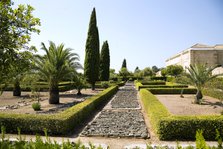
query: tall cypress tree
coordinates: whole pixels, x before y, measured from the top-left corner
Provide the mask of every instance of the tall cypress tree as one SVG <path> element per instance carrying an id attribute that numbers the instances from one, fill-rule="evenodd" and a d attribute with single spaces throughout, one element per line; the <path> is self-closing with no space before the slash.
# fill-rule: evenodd
<path id="1" fill-rule="evenodd" d="M 122 65 L 121 69 L 122 68 L 127 68 L 126 59 L 124 59 Z"/>
<path id="2" fill-rule="evenodd" d="M 101 82 L 102 81 L 108 81 L 109 79 L 110 61 L 109 46 L 107 41 L 106 40 L 103 44 L 100 57 L 100 69 L 99 74 Z"/>
<path id="3" fill-rule="evenodd" d="M 91 15 L 88 32 L 88 36 L 86 42 L 85 56 L 84 69 L 84 76 L 85 76 L 87 81 L 92 85 L 92 90 L 96 89 L 95 88 L 95 83 L 98 79 L 99 73 L 99 36 L 98 30 L 96 17 L 96 13 L 95 8 L 94 8 Z"/>

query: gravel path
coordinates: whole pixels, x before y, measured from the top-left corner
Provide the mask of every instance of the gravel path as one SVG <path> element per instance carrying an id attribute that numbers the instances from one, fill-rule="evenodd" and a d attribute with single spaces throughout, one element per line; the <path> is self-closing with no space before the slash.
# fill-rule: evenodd
<path id="1" fill-rule="evenodd" d="M 106 106 L 96 117 L 92 122 L 87 125 L 81 134 L 81 136 L 97 136 L 116 137 L 149 138 L 149 137 L 148 131 L 137 99 L 137 92 L 134 88 L 133 83 L 128 83 L 118 91 L 112 100 L 107 106 L 109 105 L 110 109 L 106 108 Z"/>

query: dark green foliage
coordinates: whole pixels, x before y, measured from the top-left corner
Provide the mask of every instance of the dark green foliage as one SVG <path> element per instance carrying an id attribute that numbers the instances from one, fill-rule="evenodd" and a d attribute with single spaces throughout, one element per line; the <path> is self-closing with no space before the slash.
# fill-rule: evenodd
<path id="1" fill-rule="evenodd" d="M 70 51 L 74 49 L 68 48 L 64 48 L 64 44 L 61 44 L 57 46 L 51 40 L 49 43 L 49 48 L 46 47 L 44 43 L 41 43 L 42 47 L 41 49 L 46 53 L 46 54 L 42 56 L 38 55 L 35 58 L 35 64 L 36 64 L 35 68 L 40 76 L 42 78 L 47 81 L 49 88 L 49 92 L 50 96 L 49 97 L 49 103 L 52 104 L 58 104 L 59 102 L 59 82 L 62 82 L 62 80 L 69 79 L 71 80 L 74 75 L 76 74 L 76 70 L 81 67 L 80 63 L 76 61 L 79 61 L 79 55 Z"/>
<path id="2" fill-rule="evenodd" d="M 92 90 L 96 89 L 95 88 L 95 83 L 99 78 L 99 64 L 100 58 L 99 51 L 99 35 L 98 30 L 96 16 L 96 14 L 95 7 L 92 12 L 89 25 L 88 34 L 86 42 L 85 56 L 84 69 L 84 75 L 86 79 L 92 86 Z"/>
<path id="3" fill-rule="evenodd" d="M 42 133 L 44 128 L 51 134 L 66 134 L 72 131 L 76 126 L 80 125 L 83 121 L 94 113 L 99 106 L 103 105 L 115 94 L 118 89 L 118 87 L 117 86 L 113 86 L 103 91 L 98 94 L 87 99 L 83 102 L 76 105 L 60 113 L 51 115 L 45 115 L 29 114 L 31 115 L 23 114 L 8 114 L 0 113 L 0 126 L 5 126 L 7 130 L 9 133 L 13 133 L 17 132 L 17 128 L 21 128 L 24 134 L 25 133 L 31 133 L 33 134 L 38 133 Z"/>
<path id="4" fill-rule="evenodd" d="M 185 85 L 142 85 L 138 86 L 138 88 L 139 90 L 143 88 L 186 88 L 189 86 Z"/>
<path id="5" fill-rule="evenodd" d="M 107 81 L 109 80 L 110 70 L 110 57 L 109 50 L 109 46 L 107 41 L 106 40 L 103 44 L 100 57 L 100 74 L 99 74 L 101 82 L 102 81 Z"/>
<path id="6" fill-rule="evenodd" d="M 179 75 L 183 72 L 183 67 L 180 65 L 169 65 L 171 66 L 167 66 L 166 71 L 167 74 L 175 77 Z"/>
<path id="7" fill-rule="evenodd" d="M 221 137 L 223 134 L 223 116 L 173 116 L 165 118 L 164 118 L 160 121 L 159 128 L 159 138 L 162 140 L 195 140 L 195 134 L 198 129 L 202 130 L 206 140 L 215 140 L 216 134 L 216 129 L 220 131 Z"/>
<path id="8" fill-rule="evenodd" d="M 165 85 L 167 83 L 164 81 L 142 81 L 141 83 L 144 85 Z"/>
<path id="9" fill-rule="evenodd" d="M 167 79 L 167 77 L 151 77 L 151 80 L 159 80 L 166 81 Z"/>
<path id="10" fill-rule="evenodd" d="M 156 94 L 181 94 L 183 89 L 183 94 L 196 94 L 197 90 L 194 88 L 147 88 L 147 91 L 148 89 L 151 93 Z"/>
<path id="11" fill-rule="evenodd" d="M 126 68 L 127 70 L 127 66 L 126 59 L 124 59 L 122 65 L 121 69 L 122 68 Z"/>
<path id="12" fill-rule="evenodd" d="M 153 73 L 157 73 L 160 69 L 156 66 L 152 66 L 152 69 Z"/>
<path id="13" fill-rule="evenodd" d="M 21 49 L 26 52 L 30 49 L 29 48 L 28 44 L 31 38 L 31 33 L 38 33 L 41 31 L 36 27 L 40 26 L 40 22 L 39 18 L 35 18 L 33 15 L 34 8 L 32 6 L 28 5 L 19 5 L 18 7 L 14 7 L 12 1 L 10 0 L 3 0 L 5 1 L 0 1 L 0 77 L 0 84 L 2 84 L 6 85 L 11 78 L 16 76 L 13 73 L 17 71 L 12 71 L 12 64 L 18 64 L 15 66 L 20 66 L 19 64 L 14 61 L 18 60 L 18 55 L 21 51 Z"/>

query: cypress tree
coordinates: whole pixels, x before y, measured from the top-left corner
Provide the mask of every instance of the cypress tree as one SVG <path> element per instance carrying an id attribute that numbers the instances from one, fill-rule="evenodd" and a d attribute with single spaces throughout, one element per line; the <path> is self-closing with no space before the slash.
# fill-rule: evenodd
<path id="1" fill-rule="evenodd" d="M 122 65 L 121 69 L 122 68 L 127 68 L 126 59 L 124 59 Z"/>
<path id="2" fill-rule="evenodd" d="M 109 79 L 110 61 L 109 46 L 107 41 L 106 40 L 103 44 L 100 57 L 100 69 L 99 74 L 101 82 L 102 81 L 108 81 Z"/>
<path id="3" fill-rule="evenodd" d="M 95 8 L 94 8 L 91 15 L 88 32 L 88 36 L 86 42 L 85 56 L 84 69 L 84 76 L 85 76 L 87 81 L 91 84 L 93 91 L 95 88 L 95 83 L 98 79 L 99 73 L 99 36 L 98 30 L 96 17 L 96 13 Z"/>

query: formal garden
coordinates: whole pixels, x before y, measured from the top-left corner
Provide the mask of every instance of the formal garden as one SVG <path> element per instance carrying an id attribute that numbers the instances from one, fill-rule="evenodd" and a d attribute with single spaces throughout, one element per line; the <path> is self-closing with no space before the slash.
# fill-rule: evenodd
<path id="1" fill-rule="evenodd" d="M 163 141 L 167 141 L 176 143 L 174 147 L 180 149 L 184 147 L 175 141 L 194 141 L 195 145 L 187 144 L 184 148 L 192 149 L 192 148 L 203 149 L 213 148 L 222 149 L 223 125 L 223 82 L 222 75 L 211 75 L 216 66 L 210 68 L 205 65 L 197 64 L 183 70 L 182 66 L 172 65 L 165 68 L 151 67 L 147 67 L 141 70 L 137 66 L 134 72 L 129 71 L 127 67 L 127 61 L 125 58 L 118 73 L 113 69 L 110 68 L 110 51 L 108 41 L 104 41 L 100 50 L 99 34 L 97 25 L 96 14 L 96 8 L 93 9 L 90 19 L 85 49 L 84 65 L 80 65 L 80 57 L 72 48 L 68 48 L 63 44 L 57 44 L 50 40 L 48 44 L 41 42 L 41 49 L 29 45 L 31 34 L 35 33 L 39 34 L 40 19 L 33 16 L 34 7 L 27 5 L 20 5 L 14 9 L 12 0 L 0 1 L 0 29 L 1 33 L 0 40 L 0 117 L 1 134 L 0 148 L 105 148 L 109 148 L 109 145 L 96 145 L 93 143 L 84 144 L 79 141 L 75 142 L 69 141 L 56 142 L 48 136 L 65 137 L 69 137 L 75 134 L 76 138 L 80 139 L 87 138 L 100 138 L 107 139 L 114 138 L 118 140 L 126 139 L 130 142 L 140 140 L 146 141 L 143 148 L 174 148 L 170 146 L 154 145 Z M 24 135 L 36 136 L 34 140 L 29 140 L 25 139 Z M 213 147 L 204 141 L 216 141 Z M 18 133 L 17 139 L 13 140 L 10 136 Z M 161 76 L 156 76 L 157 71 L 161 71 Z M 136 146 L 124 148 L 141 148 Z M 42 50 L 43 54 L 36 52 Z"/>

